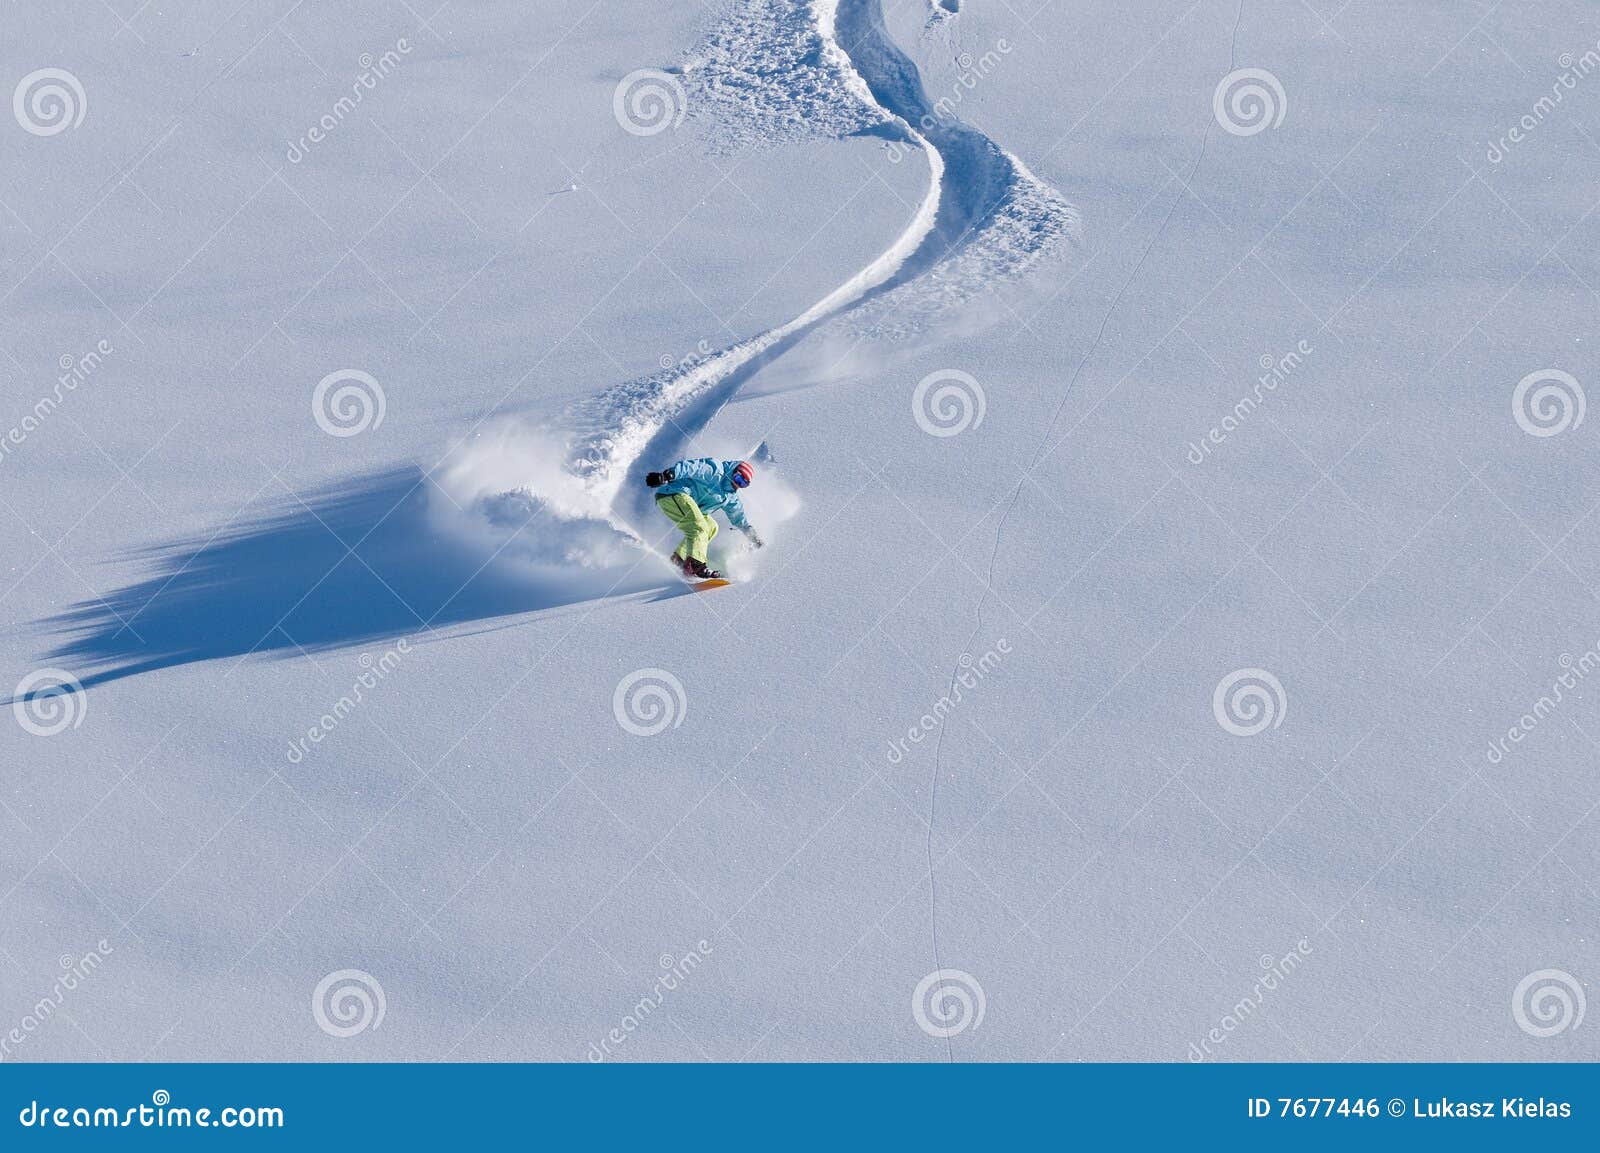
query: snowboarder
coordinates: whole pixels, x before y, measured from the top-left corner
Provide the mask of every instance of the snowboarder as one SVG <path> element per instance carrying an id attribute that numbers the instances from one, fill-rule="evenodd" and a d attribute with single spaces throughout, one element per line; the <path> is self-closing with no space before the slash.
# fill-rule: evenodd
<path id="1" fill-rule="evenodd" d="M 746 516 L 738 491 L 749 486 L 753 478 L 753 468 L 748 461 L 717 461 L 711 458 L 684 459 L 660 472 L 649 472 L 645 479 L 647 486 L 657 490 L 656 501 L 658 507 L 685 536 L 672 557 L 684 575 L 701 579 L 721 579 L 722 574 L 707 565 L 707 549 L 719 529 L 710 514 L 721 509 L 732 526 L 742 531 L 753 547 L 760 548 L 764 543 Z"/>

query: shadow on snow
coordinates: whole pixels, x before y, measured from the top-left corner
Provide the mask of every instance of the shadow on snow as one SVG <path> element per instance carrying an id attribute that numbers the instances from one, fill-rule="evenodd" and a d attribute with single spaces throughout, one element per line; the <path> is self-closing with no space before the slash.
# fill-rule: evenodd
<path id="1" fill-rule="evenodd" d="M 661 599 L 690 591 L 675 581 L 666 585 L 648 569 L 555 573 L 463 544 L 431 522 L 428 503 L 436 491 L 418 468 L 410 466 L 355 477 L 247 520 L 242 514 L 209 536 L 180 539 L 134 550 L 125 559 L 150 566 L 149 576 L 40 622 L 39 628 L 60 639 L 48 658 L 75 671 L 85 688 L 138 673 L 203 661 L 263 654 L 287 656 L 385 640 L 610 598 L 633 597 L 652 591 Z"/>

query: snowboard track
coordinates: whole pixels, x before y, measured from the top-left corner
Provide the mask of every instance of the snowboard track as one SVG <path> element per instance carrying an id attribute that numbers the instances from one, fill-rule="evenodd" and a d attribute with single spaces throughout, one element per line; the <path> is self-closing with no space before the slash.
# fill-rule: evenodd
<path id="1" fill-rule="evenodd" d="M 847 125 L 851 135 L 875 135 L 896 148 L 921 152 L 928 166 L 929 186 L 910 223 L 887 249 L 844 283 L 788 323 L 727 347 L 696 363 L 612 387 L 580 406 L 573 422 L 582 431 L 568 453 L 566 466 L 605 504 L 612 528 L 637 536 L 631 526 L 647 523 L 649 499 L 638 475 L 650 462 L 677 458 L 749 380 L 821 324 L 844 315 L 876 312 L 866 330 L 890 331 L 888 320 L 898 312 L 912 329 L 994 285 L 1021 275 L 1077 231 L 1077 212 L 1054 190 L 1037 179 L 1019 159 L 930 100 L 917 67 L 892 39 L 885 25 L 881 0 L 816 0 L 785 12 L 774 0 L 751 0 L 707 40 L 709 66 L 701 70 L 702 91 L 734 112 L 733 122 L 754 124 L 735 137 L 774 140 L 793 138 L 795 124 Z M 934 848 L 941 738 L 929 782 L 925 853 L 930 905 L 929 931 L 934 972 L 943 972 L 937 920 L 938 898 Z M 829 77 L 860 105 L 844 111 L 827 94 Z M 933 20 L 954 18 L 960 0 L 937 0 Z M 820 90 L 826 103 L 811 117 L 805 105 Z M 947 1061 L 955 1060 L 949 1037 L 943 1041 Z M 803 30 L 793 26 L 796 12 L 809 23 Z"/>
<path id="2" fill-rule="evenodd" d="M 818 327 L 851 313 L 859 339 L 913 332 L 1002 283 L 1019 277 L 1077 233 L 1077 211 L 989 136 L 959 120 L 949 102 L 930 99 L 917 65 L 895 42 L 885 24 L 882 0 L 741 0 L 689 55 L 681 73 L 696 89 L 696 107 L 710 112 L 712 150 L 739 151 L 808 138 L 870 137 L 882 140 L 896 161 L 921 155 L 928 168 L 928 186 L 910 221 L 890 245 L 852 276 L 790 321 L 695 360 L 608 388 L 564 413 L 558 476 L 524 488 L 481 498 L 481 511 L 531 559 L 589 563 L 622 542 L 644 543 L 652 520 L 650 492 L 641 482 L 647 466 L 681 457 L 746 383 Z M 938 931 L 938 895 L 934 846 L 943 733 L 928 782 L 926 855 L 931 951 L 935 973 L 944 973 Z M 928 28 L 957 18 L 960 0 L 931 0 Z M 953 1044 L 944 1038 L 945 1059 L 954 1061 Z"/>
<path id="3" fill-rule="evenodd" d="M 840 285 L 792 320 L 688 363 L 613 386 L 571 408 L 563 417 L 563 469 L 587 494 L 576 509 L 568 498 L 559 512 L 535 485 L 495 495 L 482 511 L 500 525 L 532 525 L 540 515 L 601 520 L 619 536 L 640 540 L 651 511 L 641 475 L 648 462 L 678 457 L 748 381 L 819 326 L 849 313 L 866 314 L 876 331 L 887 331 L 891 316 L 914 328 L 1005 281 L 1019 277 L 1076 233 L 1077 212 L 1059 193 L 1030 173 L 1022 161 L 930 99 L 915 63 L 897 46 L 885 26 L 881 0 L 811 0 L 804 4 L 746 0 L 698 47 L 703 58 L 684 71 L 735 140 L 793 138 L 809 124 L 826 136 L 871 136 L 926 161 L 929 185 L 910 222 L 889 247 Z"/>

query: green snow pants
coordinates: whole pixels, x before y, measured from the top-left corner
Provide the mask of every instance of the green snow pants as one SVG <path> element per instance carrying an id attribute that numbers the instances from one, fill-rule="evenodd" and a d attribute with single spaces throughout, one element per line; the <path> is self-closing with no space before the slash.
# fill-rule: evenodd
<path id="1" fill-rule="evenodd" d="M 719 530 L 716 523 L 698 507 L 692 498 L 684 493 L 656 496 L 657 506 L 684 535 L 684 539 L 674 552 L 680 558 L 703 562 L 707 560 L 708 546 Z"/>

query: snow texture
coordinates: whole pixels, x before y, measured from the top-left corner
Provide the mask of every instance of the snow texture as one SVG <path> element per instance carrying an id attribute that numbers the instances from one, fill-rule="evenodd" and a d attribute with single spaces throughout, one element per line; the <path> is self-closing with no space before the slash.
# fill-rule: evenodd
<path id="1" fill-rule="evenodd" d="M 168 4 L 16 6 L 0 51 L 0 322 L 0 1056 L 7 1060 L 1594 1060 L 1600 874 L 1600 566 L 1592 350 L 1599 334 L 1600 20 L 1591 4 L 1004 3 L 998 0 L 451 2 L 426 18 L 405 4 Z M 725 528 L 712 549 L 734 586 L 693 595 L 663 559 L 674 541 L 641 476 L 684 455 L 752 458 L 759 552 Z"/>

